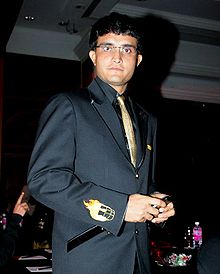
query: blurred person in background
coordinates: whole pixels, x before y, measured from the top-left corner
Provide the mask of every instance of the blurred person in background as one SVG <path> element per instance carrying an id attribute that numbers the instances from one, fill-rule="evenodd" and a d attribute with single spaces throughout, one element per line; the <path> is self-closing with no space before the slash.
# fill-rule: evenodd
<path id="1" fill-rule="evenodd" d="M 27 202 L 29 209 L 23 219 L 22 224 L 22 229 L 17 244 L 15 253 L 19 256 L 20 255 L 25 255 L 32 254 L 36 249 L 40 249 L 51 248 L 52 222 L 53 224 L 53 211 L 49 208 L 39 202 L 32 197 L 26 183 L 22 188 L 21 192 L 25 192 L 21 202 Z"/>
<path id="2" fill-rule="evenodd" d="M 19 238 L 20 233 L 22 226 L 22 221 L 25 214 L 29 209 L 28 205 L 26 202 L 22 202 L 23 196 L 24 196 L 24 192 L 22 192 L 17 201 L 14 207 L 12 214 L 8 214 L 7 217 L 7 221 L 5 229 L 1 229 L 0 236 L 0 266 L 1 268 L 6 265 L 6 264 L 13 255 L 15 251 L 16 245 Z"/>

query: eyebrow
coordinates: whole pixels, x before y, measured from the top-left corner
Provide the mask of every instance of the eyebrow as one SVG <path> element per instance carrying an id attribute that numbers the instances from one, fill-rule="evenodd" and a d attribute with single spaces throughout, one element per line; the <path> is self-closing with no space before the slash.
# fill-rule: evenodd
<path id="1" fill-rule="evenodd" d="M 121 47 L 131 47 L 136 48 L 136 46 L 129 44 L 122 44 L 118 46 Z M 107 45 L 117 46 L 113 43 L 109 42 L 105 42 L 103 43 L 98 44 L 100 45 L 104 45 L 109 46 Z"/>

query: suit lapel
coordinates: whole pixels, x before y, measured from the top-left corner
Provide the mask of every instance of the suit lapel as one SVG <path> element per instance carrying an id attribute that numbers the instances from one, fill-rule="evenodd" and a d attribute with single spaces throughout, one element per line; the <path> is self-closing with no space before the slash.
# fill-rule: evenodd
<path id="1" fill-rule="evenodd" d="M 141 147 L 141 155 L 138 157 L 139 163 L 136 167 L 140 167 L 144 159 L 146 154 L 147 140 L 147 133 L 148 135 L 147 129 L 148 121 L 148 117 L 144 111 L 137 105 L 135 103 L 134 108 L 134 112 L 136 115 L 135 114 L 136 123 L 138 126 L 139 136 L 140 143 L 139 144 Z"/>
<path id="2" fill-rule="evenodd" d="M 91 103 L 108 129 L 113 138 L 128 161 L 130 161 L 127 152 L 125 141 L 118 118 L 117 114 L 109 100 L 102 90 L 96 82 L 97 81 L 94 81 L 89 85 L 88 89 L 90 93 Z"/>

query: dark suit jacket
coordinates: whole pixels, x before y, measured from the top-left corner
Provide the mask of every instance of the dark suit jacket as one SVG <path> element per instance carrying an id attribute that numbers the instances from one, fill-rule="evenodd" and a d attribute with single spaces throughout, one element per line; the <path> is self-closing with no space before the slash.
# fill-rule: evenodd
<path id="1" fill-rule="evenodd" d="M 110 274 L 115 273 L 126 274 L 133 273 L 135 255 L 137 251 L 141 273 L 150 273 L 149 264 L 148 225 L 144 223 L 127 223 L 123 221 L 129 195 L 135 193 L 147 194 L 155 190 L 154 172 L 156 120 L 137 105 L 135 109 L 136 119 L 140 129 L 142 149 L 137 169 L 133 167 L 128 157 L 124 138 L 118 117 L 112 105 L 95 79 L 88 88 L 76 92 L 59 94 L 51 99 L 41 116 L 35 144 L 30 162 L 28 178 L 28 183 L 31 194 L 38 200 L 55 211 L 53 233 L 53 274 L 71 273 L 82 274 Z M 104 228 L 104 232 L 68 252 L 67 251 L 67 242 L 73 237 L 81 233 L 94 225 L 98 225 Z"/>

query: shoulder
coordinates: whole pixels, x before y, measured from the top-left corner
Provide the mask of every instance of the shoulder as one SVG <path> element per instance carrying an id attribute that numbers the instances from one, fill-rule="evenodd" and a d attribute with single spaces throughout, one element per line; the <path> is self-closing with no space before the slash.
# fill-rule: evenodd
<path id="1" fill-rule="evenodd" d="M 80 89 L 71 91 L 61 92 L 54 95 L 48 100 L 48 105 L 51 102 L 57 102 L 70 101 L 72 103 L 77 100 L 77 101 L 81 100 L 85 100 L 86 98 L 88 101 L 89 96 L 88 89 L 86 88 L 82 88 L 84 89 Z"/>
<path id="2" fill-rule="evenodd" d="M 55 123 L 62 122 L 64 118 L 66 121 L 70 121 L 71 119 L 76 117 L 77 113 L 80 113 L 82 109 L 87 109 L 90 102 L 89 93 L 86 89 L 81 89 L 77 90 L 64 92 L 61 92 L 54 95 L 48 100 L 40 116 L 39 123 L 42 126 L 46 125 L 49 121 Z"/>
<path id="3" fill-rule="evenodd" d="M 89 93 L 86 89 L 77 89 L 79 90 L 67 91 L 61 92 L 54 95 L 48 99 L 43 110 L 42 114 L 45 115 L 51 115 L 51 113 L 55 114 L 60 112 L 66 114 L 64 113 L 74 112 L 72 111 L 83 103 L 81 102 L 90 102 Z"/>

